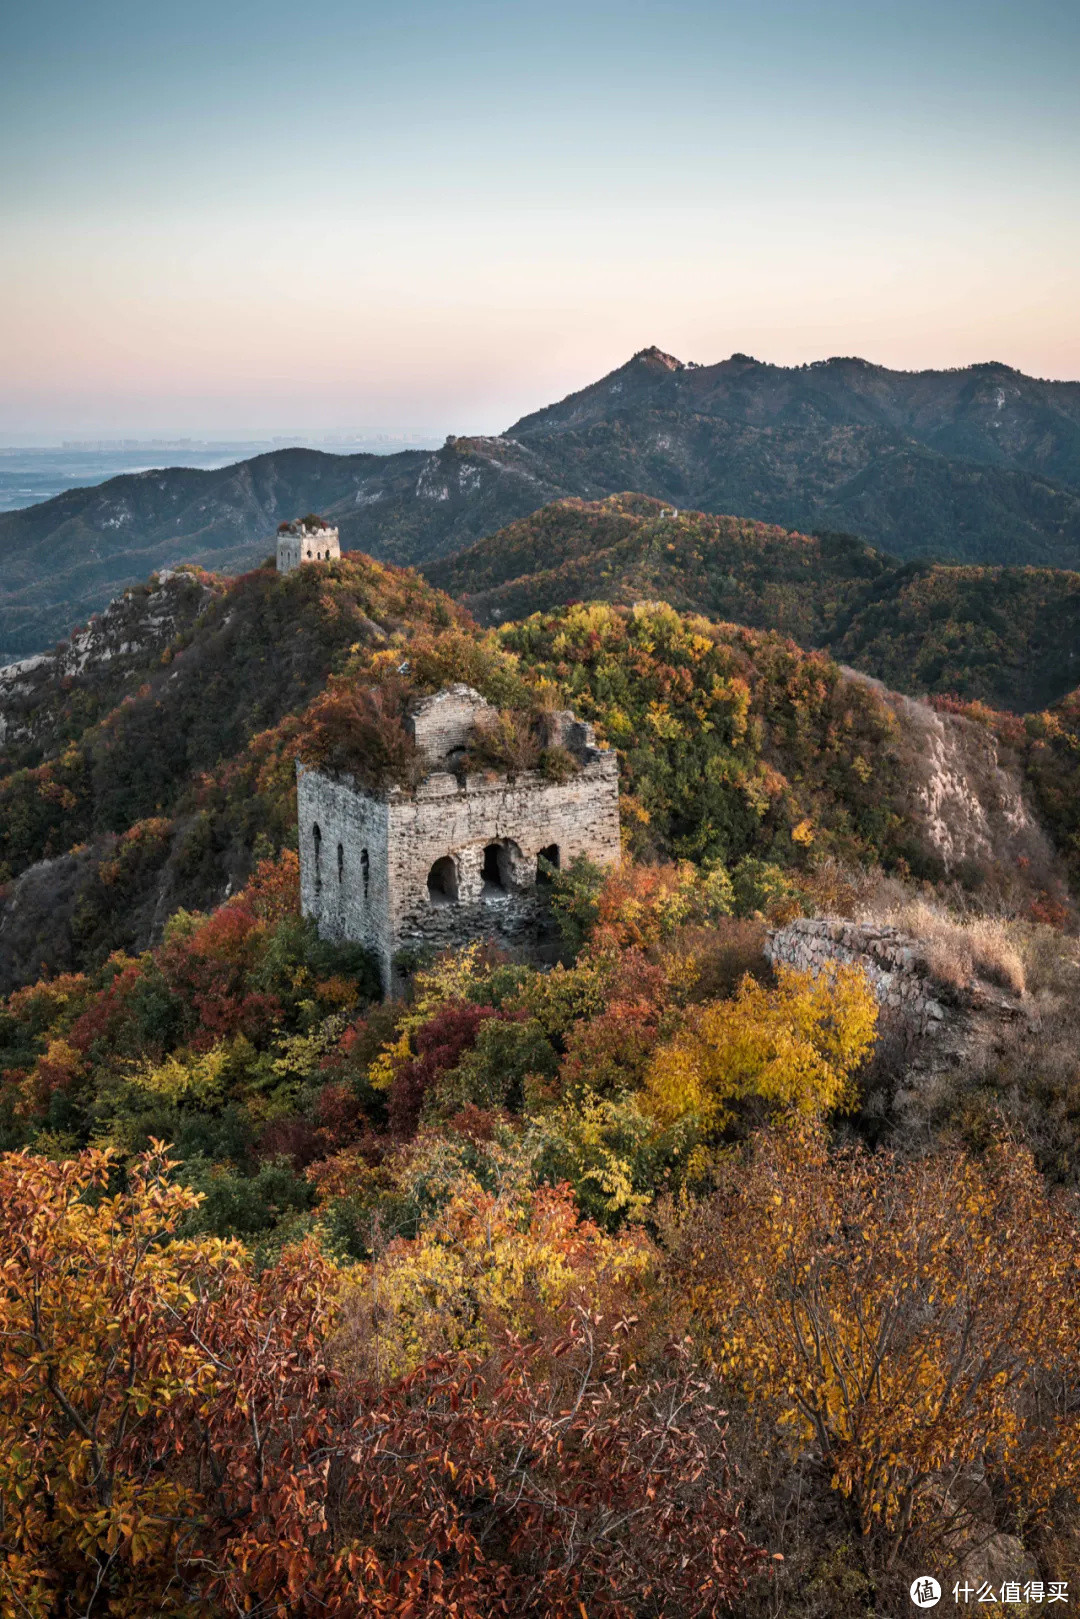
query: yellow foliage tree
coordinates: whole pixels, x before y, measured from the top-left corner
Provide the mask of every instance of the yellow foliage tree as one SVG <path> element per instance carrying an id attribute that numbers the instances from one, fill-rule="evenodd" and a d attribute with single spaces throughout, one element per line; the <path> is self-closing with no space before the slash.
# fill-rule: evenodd
<path id="1" fill-rule="evenodd" d="M 166 1433 L 171 1413 L 212 1369 L 196 1340 L 173 1324 L 184 1319 L 198 1290 L 214 1287 L 242 1264 L 239 1245 L 207 1240 L 197 1244 L 160 1241 L 200 1199 L 187 1189 L 165 1185 L 160 1176 L 173 1166 L 159 1153 L 134 1167 L 130 1195 L 109 1195 L 110 1153 L 89 1152 L 60 1164 L 13 1153 L 0 1159 L 0 1196 L 5 1208 L 5 1231 L 0 1253 L 0 1519 L 5 1544 L 0 1579 L 0 1614 L 47 1619 L 58 1587 L 65 1589 L 76 1611 L 88 1610 L 116 1564 L 137 1570 L 132 1584 L 151 1610 L 167 1585 L 183 1522 L 200 1508 L 199 1494 L 171 1470 L 155 1469 L 138 1450 L 148 1428 Z M 115 1612 L 138 1612 L 137 1601 Z"/>
<path id="2" fill-rule="evenodd" d="M 527 1156 L 491 1148 L 491 1162 L 499 1167 L 498 1185 L 488 1190 L 468 1171 L 457 1175 L 441 1208 L 427 1220 L 415 1238 L 394 1240 L 372 1263 L 357 1270 L 356 1285 L 345 1294 L 339 1354 L 344 1362 L 380 1378 L 405 1375 L 432 1354 L 461 1350 L 486 1354 L 507 1331 L 528 1336 L 540 1317 L 550 1317 L 576 1299 L 595 1305 L 615 1299 L 624 1307 L 629 1293 L 637 1292 L 652 1263 L 653 1247 L 640 1229 L 610 1236 L 579 1215 L 569 1187 L 531 1187 Z"/>
<path id="3" fill-rule="evenodd" d="M 230 1055 L 226 1045 L 219 1045 L 208 1052 L 200 1054 L 183 1051 L 175 1055 L 168 1055 L 158 1063 L 145 1062 L 134 1069 L 129 1077 L 141 1087 L 171 1103 L 187 1102 L 207 1106 L 219 1100 L 223 1090 L 223 1075 Z"/>
<path id="4" fill-rule="evenodd" d="M 1075 1388 L 1080 1367 L 1080 1249 L 1075 1221 L 1048 1195 L 1027 1151 L 1000 1144 L 980 1163 L 954 1151 L 908 1162 L 859 1150 L 831 1153 L 820 1125 L 805 1125 L 760 1135 L 747 1162 L 725 1164 L 716 1195 L 687 1214 L 674 1243 L 674 1268 L 707 1353 L 772 1424 L 778 1421 L 796 1456 L 811 1446 L 832 1470 L 834 1486 L 851 1499 L 864 1533 L 879 1526 L 891 1537 L 895 1556 L 911 1529 L 948 1544 L 964 1526 L 963 1476 L 980 1465 L 1001 1480 L 1028 1512 L 1080 1481 L 1077 1413 L 1064 1391 Z"/>
<path id="5" fill-rule="evenodd" d="M 775 990 L 746 975 L 734 999 L 712 1002 L 694 1013 L 678 1035 L 656 1053 L 646 1084 L 642 1105 L 665 1127 L 693 1113 L 705 1128 L 721 1128 L 731 1120 L 733 1103 L 755 1096 L 770 1107 L 812 1114 L 852 1108 L 856 1097 L 851 1078 L 874 1045 L 878 1004 L 865 974 L 852 966 L 836 966 L 815 976 L 781 966 Z"/>

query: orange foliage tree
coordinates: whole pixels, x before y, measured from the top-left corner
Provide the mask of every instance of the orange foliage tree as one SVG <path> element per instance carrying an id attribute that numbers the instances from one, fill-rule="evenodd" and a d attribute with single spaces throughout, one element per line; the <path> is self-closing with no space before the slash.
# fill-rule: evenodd
<path id="1" fill-rule="evenodd" d="M 723 1478 L 724 1434 L 714 1392 L 684 1348 L 672 1348 L 649 1377 L 638 1373 L 623 1345 L 629 1325 L 579 1309 L 552 1317 L 527 1346 L 511 1336 L 489 1355 L 436 1357 L 389 1384 L 355 1381 L 328 1353 L 341 1274 L 310 1245 L 294 1249 L 258 1278 L 238 1243 L 178 1240 L 176 1226 L 198 1196 L 169 1182 L 170 1163 L 158 1145 L 133 1168 L 126 1192 L 110 1188 L 117 1165 L 108 1153 L 91 1151 L 60 1164 L 18 1153 L 0 1157 L 0 1200 L 7 1216 L 0 1244 L 0 1613 L 11 1616 L 263 1613 L 285 1619 L 358 1614 L 404 1619 L 455 1613 L 465 1619 L 518 1615 L 628 1619 L 646 1604 L 656 1615 L 714 1614 L 741 1591 L 763 1555 L 743 1537 Z"/>

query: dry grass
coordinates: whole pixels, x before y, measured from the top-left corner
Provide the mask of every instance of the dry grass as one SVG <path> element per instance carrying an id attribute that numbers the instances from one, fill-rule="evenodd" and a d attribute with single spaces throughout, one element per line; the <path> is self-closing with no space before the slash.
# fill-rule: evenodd
<path id="1" fill-rule="evenodd" d="M 1080 986 L 1080 943 L 1056 929 L 1042 924 L 1018 923 L 1010 927 L 1010 934 L 1015 940 L 1023 961 L 1028 994 L 1041 999 L 1062 999 L 1075 1004 Z"/>
<path id="2" fill-rule="evenodd" d="M 492 715 L 486 715 L 475 724 L 470 736 L 465 763 L 467 770 L 487 771 L 491 770 L 512 775 L 537 769 L 541 761 L 541 742 L 533 716 L 512 711 L 502 711 Z"/>
<path id="3" fill-rule="evenodd" d="M 828 856 L 810 871 L 800 874 L 799 885 L 806 895 L 814 914 L 852 918 L 880 908 L 882 884 L 890 883 L 878 867 L 866 868 Z M 894 884 L 896 892 L 891 897 L 894 901 L 904 893 L 900 884 Z"/>
<path id="4" fill-rule="evenodd" d="M 875 918 L 911 935 L 920 943 L 929 973 L 939 983 L 957 989 L 965 988 L 978 978 L 996 985 L 1018 996 L 1024 995 L 1026 984 L 1024 961 L 1005 924 L 996 919 L 984 916 L 960 919 L 949 915 L 923 900 L 908 900 Z"/>

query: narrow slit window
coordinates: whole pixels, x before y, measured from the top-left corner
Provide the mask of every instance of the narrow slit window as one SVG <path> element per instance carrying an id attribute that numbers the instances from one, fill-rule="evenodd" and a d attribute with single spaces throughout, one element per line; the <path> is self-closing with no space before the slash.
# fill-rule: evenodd
<path id="1" fill-rule="evenodd" d="M 321 849 L 322 835 L 318 823 L 313 823 L 312 838 L 314 854 L 315 890 L 317 894 L 321 892 L 322 883 L 321 862 Z"/>
<path id="2" fill-rule="evenodd" d="M 343 845 L 340 841 L 337 846 L 337 873 L 339 885 L 343 882 L 344 870 L 344 852 Z"/>
<path id="3" fill-rule="evenodd" d="M 366 848 L 361 851 L 360 861 L 363 897 L 365 901 L 368 899 L 370 868 L 369 854 Z"/>

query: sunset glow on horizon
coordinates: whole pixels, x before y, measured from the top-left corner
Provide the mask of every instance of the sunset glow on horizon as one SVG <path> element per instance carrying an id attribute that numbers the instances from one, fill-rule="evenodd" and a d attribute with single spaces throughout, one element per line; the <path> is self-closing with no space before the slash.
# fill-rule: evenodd
<path id="1" fill-rule="evenodd" d="M 784 365 L 847 353 L 908 370 L 996 359 L 1042 377 L 1080 378 L 1078 10 L 1073 4 L 783 4 L 500 4 L 471 0 L 452 11 L 428 3 L 192 4 L 176 16 L 118 0 L 91 9 L 45 0 L 7 22 L 0 124 L 0 443 L 6 436 L 248 431 L 489 432 L 615 367 L 648 343 L 707 364 L 738 350 Z"/>

